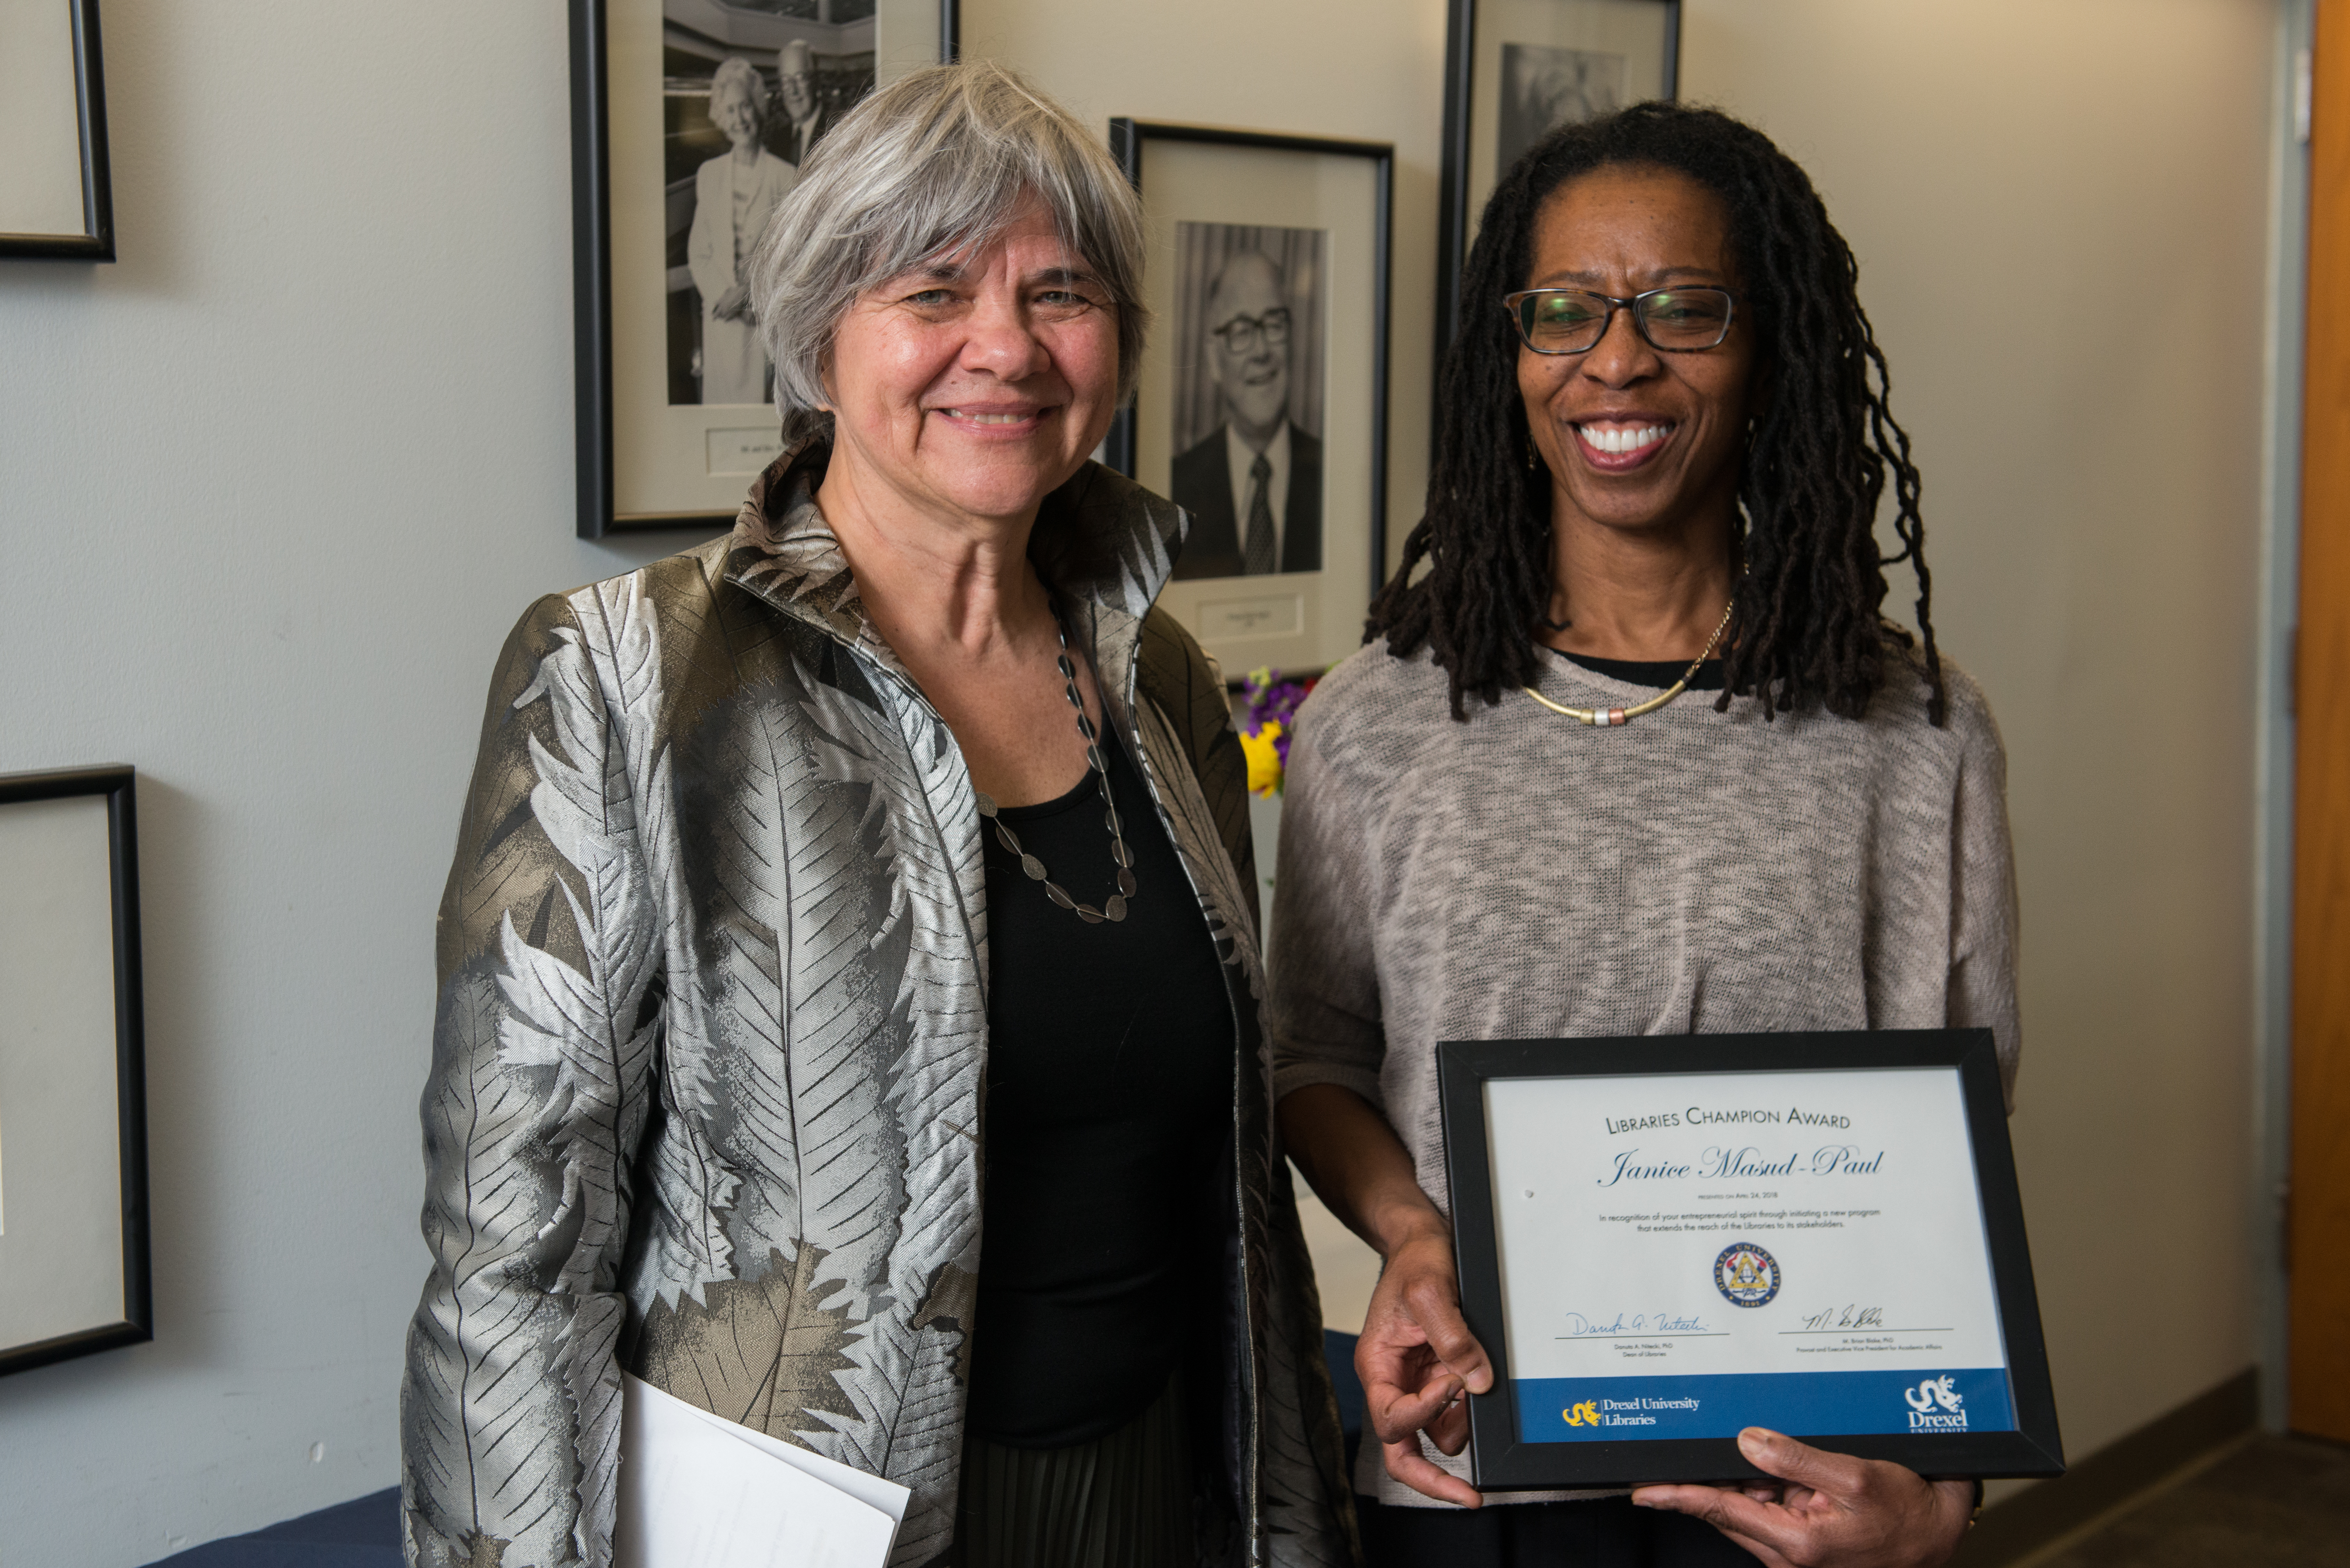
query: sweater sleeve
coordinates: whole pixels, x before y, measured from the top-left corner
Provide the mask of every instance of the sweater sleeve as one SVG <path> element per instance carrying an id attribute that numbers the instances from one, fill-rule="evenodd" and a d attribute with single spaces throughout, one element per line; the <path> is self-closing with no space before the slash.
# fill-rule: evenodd
<path id="1" fill-rule="evenodd" d="M 2007 1107 L 2012 1113 L 2020 1054 L 2017 968 L 2019 915 L 2013 855 L 2006 810 L 2004 751 L 1996 725 L 1978 693 L 1962 717 L 1954 701 L 1952 721 L 1967 725 L 1953 806 L 1951 948 L 1946 1010 L 1950 1027 L 1988 1027 L 1993 1032 Z"/>
<path id="2" fill-rule="evenodd" d="M 1270 957 L 1271 993 L 1267 1014 L 1273 1037 L 1275 1099 L 1309 1084 L 1336 1083 L 1384 1110 L 1380 1076 L 1386 1051 L 1374 947 L 1371 846 L 1364 806 L 1325 753 L 1312 701 L 1301 711 L 1287 763 L 1274 889 Z"/>

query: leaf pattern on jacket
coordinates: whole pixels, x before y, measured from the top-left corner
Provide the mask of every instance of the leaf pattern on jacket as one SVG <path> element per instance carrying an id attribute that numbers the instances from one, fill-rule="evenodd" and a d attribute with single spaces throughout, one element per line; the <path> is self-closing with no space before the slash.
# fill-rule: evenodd
<path id="1" fill-rule="evenodd" d="M 740 1188 L 740 1178 L 716 1147 L 710 1132 L 710 1116 L 717 1109 L 715 1058 L 705 999 L 695 983 L 696 916 L 678 860 L 671 751 L 661 726 L 667 715 L 658 616 L 640 571 L 593 584 L 568 596 L 599 686 L 616 714 L 647 884 L 660 905 L 663 969 L 671 982 L 660 1016 L 661 1092 L 678 1135 L 659 1140 L 650 1241 L 656 1251 L 655 1272 L 671 1300 L 691 1280 L 732 1274 L 733 1248 L 723 1221 Z"/>
<path id="2" fill-rule="evenodd" d="M 714 878 L 723 899 L 715 1030 L 725 1053 L 724 1078 L 753 1180 L 733 1220 L 738 1244 L 753 1258 L 795 1259 L 805 1243 L 821 1248 L 857 1318 L 868 1318 L 903 1199 L 896 1137 L 882 1111 L 883 1084 L 897 1045 L 889 1014 L 897 977 L 869 940 L 882 900 L 872 874 L 873 836 L 859 827 L 858 801 L 825 784 L 780 694 L 743 714 L 727 733 L 718 758 L 739 782 L 720 826 Z"/>
<path id="3" fill-rule="evenodd" d="M 501 655 L 436 943 L 442 986 L 424 1113 L 433 1272 L 411 1331 L 403 1395 L 404 1524 L 411 1562 L 434 1568 L 609 1568 L 621 1357 L 656 1384 L 915 1489 L 896 1562 L 922 1563 L 951 1541 L 979 1259 L 979 1110 L 987 957 L 978 816 L 958 749 L 872 627 L 843 556 L 815 507 L 803 453 L 762 478 L 730 538 L 531 607 Z M 1180 513 L 1092 467 L 1049 500 L 1038 539 L 1062 546 L 1051 579 L 1091 637 L 1115 720 L 1133 744 L 1222 946 L 1244 1056 L 1258 1052 L 1245 803 L 1211 670 L 1180 628 L 1149 606 L 1182 527 Z M 1295 1215 L 1268 1200 L 1269 1107 L 1253 1074 L 1238 1083 L 1240 1245 L 1219 1283 L 1237 1358 L 1231 1386 L 1204 1395 L 1227 1449 L 1209 1485 L 1242 1481 L 1239 1518 L 1209 1501 L 1208 1559 L 1306 1567 L 1343 1553 L 1344 1490 L 1309 1485 L 1298 1456 L 1317 1453 L 1311 1306 L 1268 1307 L 1294 1281 L 1278 1244 Z"/>
<path id="4" fill-rule="evenodd" d="M 879 695 L 893 714 L 819 681 L 803 666 L 798 671 L 818 767 L 828 779 L 869 786 L 866 820 L 877 824 L 890 899 L 874 942 L 904 942 L 903 979 L 896 1002 L 903 1045 L 884 1076 L 902 1161 L 906 1207 L 879 1285 L 901 1306 L 921 1302 L 942 1263 L 972 1262 L 979 1230 L 975 1147 L 984 1015 L 983 873 L 975 800 L 958 749 L 941 721 L 902 689 L 887 682 Z M 901 1311 L 876 1314 L 868 1351 L 870 1407 L 862 1422 L 836 1422 L 837 1437 L 818 1450 L 917 1488 L 893 1562 L 921 1562 L 911 1553 L 939 1528 L 951 1528 L 961 1400 L 907 1403 L 920 1378 L 937 1372 L 937 1335 L 922 1336 Z"/>
<path id="5" fill-rule="evenodd" d="M 536 1133 L 544 1100 L 500 1061 L 495 1044 L 501 1010 L 494 980 L 477 973 L 445 992 L 436 1033 L 436 1074 L 422 1107 L 428 1160 L 463 1174 L 459 1184 L 429 1190 L 423 1220 L 428 1241 L 450 1266 L 430 1282 L 411 1330 L 403 1402 L 403 1501 L 411 1548 L 459 1563 L 488 1550 L 496 1563 L 511 1541 L 484 1535 L 484 1525 L 506 1521 L 514 1502 L 570 1488 L 571 1458 L 565 1449 L 515 1438 L 548 1401 L 544 1372 L 552 1359 L 560 1310 L 543 1295 L 507 1288 L 517 1265 L 527 1268 L 540 1203 L 533 1183 L 518 1176 L 516 1156 Z M 569 1553 L 568 1525 L 525 1538 L 524 1551 L 538 1563 L 554 1563 Z"/>
<path id="6" fill-rule="evenodd" d="M 689 1298 L 674 1306 L 659 1302 L 646 1316 L 640 1376 L 653 1386 L 734 1422 L 784 1439 L 805 1441 L 805 1431 L 818 1429 L 807 1412 L 854 1413 L 835 1376 L 856 1365 L 843 1351 L 859 1337 L 846 1307 L 816 1304 L 836 1293 L 838 1280 L 826 1268 L 827 1253 L 813 1243 L 803 1246 L 794 1262 L 774 1253 L 760 1278 L 713 1282 L 703 1290 L 706 1305 Z"/>
<path id="7" fill-rule="evenodd" d="M 502 1055 L 511 1064 L 554 1068 L 553 1137 L 563 1156 L 564 1204 L 541 1230 L 543 1239 L 573 1238 L 553 1289 L 577 1296 L 560 1359 L 564 1383 L 574 1405 L 579 1450 L 577 1551 L 589 1563 L 608 1562 L 615 1511 L 621 1387 L 615 1352 L 626 1308 L 615 1287 L 626 1220 L 623 1183 L 649 1109 L 643 1093 L 657 1027 L 642 1006 L 660 957 L 656 914 L 646 883 L 626 758 L 608 728 L 607 711 L 577 629 L 564 627 L 532 684 L 515 701 L 517 708 L 546 700 L 559 752 L 531 737 L 528 748 L 538 779 L 530 794 L 531 811 L 545 836 L 585 886 L 557 883 L 579 938 L 584 970 L 522 940 L 508 912 L 501 921 Z"/>
<path id="8" fill-rule="evenodd" d="M 910 1340 L 909 1377 L 893 1453 L 899 1463 L 896 1478 L 923 1493 L 953 1498 L 977 1293 L 977 1275 L 951 1262 L 940 1264 L 919 1299 L 920 1305 L 905 1321 Z M 897 1564 L 928 1564 L 952 1543 L 954 1517 L 951 1506 L 910 1509 L 891 1561 Z"/>

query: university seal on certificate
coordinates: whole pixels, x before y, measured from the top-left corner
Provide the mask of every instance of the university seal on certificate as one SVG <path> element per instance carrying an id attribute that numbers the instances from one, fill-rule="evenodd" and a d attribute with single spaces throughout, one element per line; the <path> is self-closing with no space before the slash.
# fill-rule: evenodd
<path id="1" fill-rule="evenodd" d="M 1762 1307 L 1777 1297 L 1781 1282 L 1779 1267 L 1769 1252 L 1750 1243 L 1737 1242 L 1724 1249 L 1714 1262 L 1714 1282 L 1721 1293 L 1736 1307 Z"/>
<path id="2" fill-rule="evenodd" d="M 1494 1391 L 1470 1399 L 1473 1482 L 1510 1490 L 1752 1477 L 1733 1440 L 1746 1426 L 1767 1426 L 1823 1448 L 1899 1462 L 1930 1477 L 2061 1474 L 2062 1457 L 1991 1038 L 1979 1030 L 1441 1043 L 1439 1071 L 1463 1314 L 1495 1365 Z"/>

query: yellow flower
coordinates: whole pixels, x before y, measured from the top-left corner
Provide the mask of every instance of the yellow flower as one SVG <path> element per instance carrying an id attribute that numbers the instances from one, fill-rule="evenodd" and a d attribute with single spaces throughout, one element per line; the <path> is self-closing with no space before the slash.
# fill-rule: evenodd
<path id="1" fill-rule="evenodd" d="M 1275 743 L 1284 728 L 1275 720 L 1253 732 L 1244 732 L 1241 738 L 1248 766 L 1248 789 L 1256 794 L 1268 799 L 1280 791 L 1283 782 L 1283 763 Z"/>

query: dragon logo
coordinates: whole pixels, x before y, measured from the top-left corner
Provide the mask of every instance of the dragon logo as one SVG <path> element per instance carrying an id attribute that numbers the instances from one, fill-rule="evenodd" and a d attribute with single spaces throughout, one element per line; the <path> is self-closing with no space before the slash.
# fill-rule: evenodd
<path id="1" fill-rule="evenodd" d="M 1923 1413 L 1933 1411 L 1938 1405 L 1943 1412 L 1958 1412 L 1962 1406 L 1962 1397 L 1954 1390 L 1954 1377 L 1946 1375 L 1939 1378 L 1923 1380 L 1915 1389 L 1905 1390 L 1903 1397 L 1913 1411 Z"/>
<path id="2" fill-rule="evenodd" d="M 1563 1411 L 1562 1415 L 1565 1424 L 1571 1427 L 1591 1426 L 1596 1427 L 1601 1424 L 1595 1401 L 1586 1401 L 1573 1406 Z"/>

